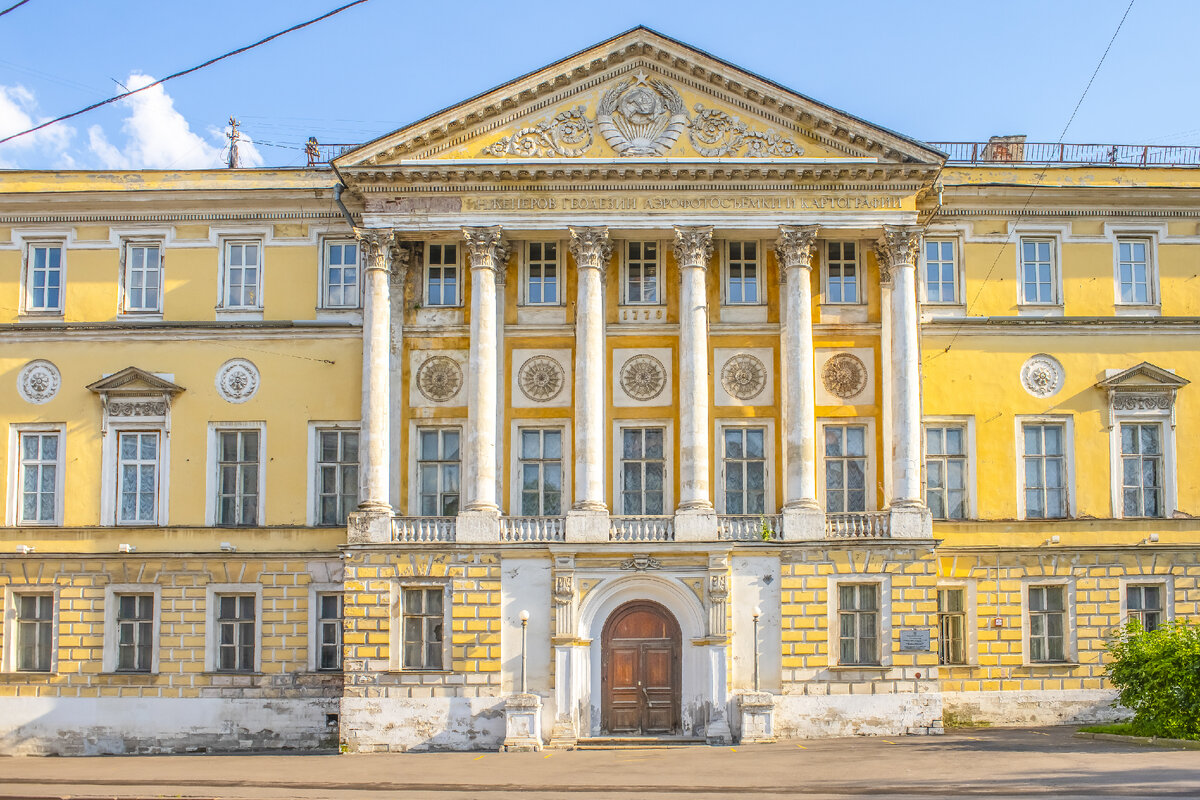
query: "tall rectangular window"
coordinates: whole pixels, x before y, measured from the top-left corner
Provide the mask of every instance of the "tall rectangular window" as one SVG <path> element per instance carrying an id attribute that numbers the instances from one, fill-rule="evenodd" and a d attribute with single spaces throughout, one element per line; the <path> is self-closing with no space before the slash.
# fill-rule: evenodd
<path id="1" fill-rule="evenodd" d="M 423 428 L 418 430 L 418 458 L 417 463 L 419 512 L 421 516 L 454 516 L 459 512 L 460 489 L 460 430 L 456 428 Z"/>
<path id="2" fill-rule="evenodd" d="M 359 304 L 359 249 L 357 243 L 349 240 L 325 241 L 324 256 L 324 307 L 329 308 L 357 308 Z"/>
<path id="3" fill-rule="evenodd" d="M 151 672 L 153 662 L 153 630 L 154 598 L 153 594 L 116 594 L 115 599 L 117 606 L 116 626 L 117 630 L 117 671 L 128 672 Z"/>
<path id="4" fill-rule="evenodd" d="M 217 626 L 218 630 L 217 657 L 217 669 L 221 671 L 246 672 L 255 672 L 256 632 L 256 595 L 234 594 L 219 594 L 215 596 L 218 604 Z"/>
<path id="5" fill-rule="evenodd" d="M 522 429 L 520 433 L 521 511 L 522 516 L 559 516 L 562 512 L 562 431 L 558 429 Z"/>
<path id="6" fill-rule="evenodd" d="M 50 672 L 52 665 L 53 627 L 53 594 L 15 594 L 13 598 L 16 606 L 16 667 L 17 671 Z"/>
<path id="7" fill-rule="evenodd" d="M 136 524 L 155 523 L 157 519 L 159 482 L 159 432 L 118 432 L 118 489 L 119 499 L 117 515 L 117 524 Z"/>
<path id="8" fill-rule="evenodd" d="M 129 313 L 151 313 L 161 311 L 161 297 L 162 274 L 161 252 L 159 244 L 128 244 L 126 248 L 124 297 L 125 303 L 125 311 Z"/>
<path id="9" fill-rule="evenodd" d="M 261 262 L 260 260 L 261 250 L 260 244 L 256 242 L 225 242 L 225 268 L 224 307 L 228 309 L 256 309 L 261 307 L 259 294 Z"/>
<path id="10" fill-rule="evenodd" d="M 317 481 L 318 525 L 345 525 L 348 514 L 356 508 L 358 503 L 358 452 L 359 432 L 347 430 L 321 430 L 317 432 L 318 442 Z"/>
<path id="11" fill-rule="evenodd" d="M 1126 586 L 1126 603 L 1129 620 L 1138 620 L 1146 631 L 1152 631 L 1159 627 L 1163 619 L 1164 613 L 1163 597 L 1164 593 L 1162 584 L 1131 584 Z"/>
<path id="12" fill-rule="evenodd" d="M 337 671 L 342 669 L 343 600 L 342 593 L 318 593 L 316 599 L 318 607 L 317 622 L 317 668 L 321 671 Z"/>
<path id="13" fill-rule="evenodd" d="M 726 303 L 731 304 L 759 304 L 759 276 L 758 243 L 753 241 L 730 241 L 728 245 L 728 257 Z"/>
<path id="14" fill-rule="evenodd" d="M 950 304 L 958 302 L 956 281 L 957 273 L 954 250 L 956 243 L 952 240 L 926 239 L 925 244 L 925 298 L 928 303 Z"/>
<path id="15" fill-rule="evenodd" d="M 832 241 L 826 245 L 826 303 L 844 303 L 851 304 L 860 302 L 857 270 L 856 243 Z"/>
<path id="16" fill-rule="evenodd" d="M 459 285 L 458 246 L 454 244 L 429 244 L 426 248 L 426 305 L 433 307 L 450 307 L 459 305 Z"/>
<path id="17" fill-rule="evenodd" d="M 1120 296 L 1122 303 L 1137 304 L 1149 304 L 1155 302 L 1152 292 L 1149 257 L 1149 241 L 1144 239 L 1118 239 Z"/>
<path id="18" fill-rule="evenodd" d="M 840 663 L 846 665 L 858 664 L 874 665 L 879 663 L 878 604 L 879 588 L 877 584 L 840 584 L 838 588 L 839 602 L 839 623 Z"/>
<path id="19" fill-rule="evenodd" d="M 60 311 L 62 307 L 63 267 L 63 247 L 58 244 L 31 244 L 28 248 L 26 295 L 26 306 L 28 311 Z"/>
<path id="20" fill-rule="evenodd" d="M 657 304 L 659 300 L 659 279 L 658 246 L 657 242 L 649 241 L 642 242 L 632 241 L 627 243 L 626 278 L 626 302 L 632 304 Z"/>
<path id="21" fill-rule="evenodd" d="M 826 488 L 826 506 L 828 512 L 854 512 L 866 510 L 867 485 L 866 480 L 867 459 L 866 454 L 866 427 L 859 425 L 826 425 L 824 431 L 825 448 L 824 457 Z"/>
<path id="22" fill-rule="evenodd" d="M 527 247 L 526 303 L 532 305 L 555 305 L 559 303 L 559 277 L 557 243 L 553 242 L 530 242 Z"/>
<path id="23" fill-rule="evenodd" d="M 722 438 L 724 482 L 725 514 L 748 514 L 761 515 L 766 513 L 766 464 L 765 449 L 766 429 L 759 427 L 747 428 L 729 427 L 724 429 Z"/>
<path id="24" fill-rule="evenodd" d="M 403 604 L 403 668 L 412 669 L 441 670 L 443 666 L 444 591 L 442 587 L 427 588 L 405 587 L 402 590 Z"/>
<path id="25" fill-rule="evenodd" d="M 1025 518 L 1063 518 L 1067 516 L 1066 468 L 1064 426 L 1059 423 L 1028 423 L 1023 425 Z"/>
<path id="26" fill-rule="evenodd" d="M 938 607 L 939 639 L 938 644 L 939 664 L 948 665 L 960 665 L 966 663 L 966 618 L 963 589 L 938 589 Z"/>
<path id="27" fill-rule="evenodd" d="M 622 433 L 622 513 L 626 515 L 664 515 L 665 499 L 664 490 L 666 466 L 664 446 L 665 429 L 660 427 L 643 428 L 623 428 Z"/>
<path id="28" fill-rule="evenodd" d="M 1022 270 L 1023 302 L 1027 304 L 1049 305 L 1057 303 L 1052 241 L 1047 239 L 1023 239 L 1021 241 L 1021 264 Z"/>
<path id="29" fill-rule="evenodd" d="M 1121 423 L 1122 499 L 1124 517 L 1162 517 L 1165 513 L 1163 498 L 1163 467 L 1162 428 L 1160 423 Z"/>
<path id="30" fill-rule="evenodd" d="M 218 525 L 235 526 L 250 526 L 258 524 L 260 464 L 260 436 L 257 430 L 221 430 L 216 432 L 218 452 L 217 457 L 217 478 L 218 488 L 216 521 Z"/>
<path id="31" fill-rule="evenodd" d="M 1065 586 L 1029 586 L 1029 628 L 1030 661 L 1035 662 L 1046 662 L 1065 661 Z"/>
<path id="32" fill-rule="evenodd" d="M 57 516 L 57 491 L 60 436 L 58 432 L 31 432 L 20 433 L 19 485 L 21 493 L 20 510 L 18 521 L 22 524 L 53 524 Z"/>
<path id="33" fill-rule="evenodd" d="M 967 496 L 966 483 L 967 461 L 965 450 L 965 429 L 961 426 L 940 425 L 926 427 L 926 501 L 933 517 L 937 519 L 965 519 L 967 515 Z"/>

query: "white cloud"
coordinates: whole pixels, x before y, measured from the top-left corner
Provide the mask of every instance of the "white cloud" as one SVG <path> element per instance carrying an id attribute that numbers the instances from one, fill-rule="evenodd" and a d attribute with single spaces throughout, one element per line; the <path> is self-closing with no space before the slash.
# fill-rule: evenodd
<path id="1" fill-rule="evenodd" d="M 67 151 L 76 130 L 63 122 L 20 137 L 0 146 L 0 168 L 17 168 L 36 160 L 52 164 L 60 168 L 72 168 L 75 162 Z M 21 85 L 6 86 L 0 84 L 0 138 L 24 131 L 51 118 L 39 114 L 35 94 Z"/>

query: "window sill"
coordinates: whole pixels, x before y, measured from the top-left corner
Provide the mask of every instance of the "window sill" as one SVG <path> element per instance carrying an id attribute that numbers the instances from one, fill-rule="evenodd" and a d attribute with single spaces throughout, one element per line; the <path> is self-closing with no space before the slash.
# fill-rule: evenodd
<path id="1" fill-rule="evenodd" d="M 1064 307 L 1060 304 L 1018 304 L 1018 315 L 1029 317 L 1061 317 L 1065 315 Z"/>
<path id="2" fill-rule="evenodd" d="M 108 671 L 103 671 L 98 674 L 99 677 L 117 677 L 146 678 L 153 679 L 161 676 L 161 672 L 147 671 L 130 671 L 110 670 Z"/>
<path id="3" fill-rule="evenodd" d="M 1161 316 L 1161 306 L 1158 304 L 1125 304 L 1119 303 L 1114 306 L 1114 315 L 1124 317 L 1157 317 Z"/>
<path id="4" fill-rule="evenodd" d="M 18 313 L 18 321 L 38 322 L 51 321 L 57 320 L 62 321 L 65 315 L 63 310 L 27 310 Z"/>
<path id="5" fill-rule="evenodd" d="M 1022 668 L 1029 669 L 1050 668 L 1048 669 L 1059 668 L 1074 668 L 1082 666 L 1081 662 L 1073 661 L 1056 661 L 1052 662 L 1032 662 L 1022 664 Z"/>
<path id="6" fill-rule="evenodd" d="M 121 311 L 118 316 L 118 320 L 122 322 L 133 322 L 137 321 L 154 322 L 158 322 L 164 319 L 163 313 L 159 311 L 151 312 L 127 311 Z"/>
<path id="7" fill-rule="evenodd" d="M 261 321 L 263 318 L 263 308 L 253 309 L 249 308 L 245 309 L 230 309 L 218 308 L 214 310 L 217 318 L 228 321 Z"/>
<path id="8" fill-rule="evenodd" d="M 892 665 L 867 664 L 859 665 L 849 665 L 838 664 L 828 666 L 827 669 L 833 671 L 863 671 L 884 672 L 892 670 Z"/>
<path id="9" fill-rule="evenodd" d="M 360 307 L 348 308 L 330 308 L 320 307 L 315 309 L 314 318 L 319 321 L 330 321 L 349 322 L 355 324 L 361 324 L 363 315 Z"/>

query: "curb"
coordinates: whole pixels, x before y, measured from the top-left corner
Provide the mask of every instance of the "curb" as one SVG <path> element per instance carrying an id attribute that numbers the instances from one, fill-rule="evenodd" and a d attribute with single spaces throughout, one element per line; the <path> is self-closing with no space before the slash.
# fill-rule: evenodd
<path id="1" fill-rule="evenodd" d="M 1076 732 L 1073 738 L 1089 739 L 1103 741 L 1108 741 L 1145 746 L 1168 747 L 1187 749 L 1200 750 L 1200 741 L 1194 740 L 1185 740 L 1101 733 L 1083 732 Z"/>

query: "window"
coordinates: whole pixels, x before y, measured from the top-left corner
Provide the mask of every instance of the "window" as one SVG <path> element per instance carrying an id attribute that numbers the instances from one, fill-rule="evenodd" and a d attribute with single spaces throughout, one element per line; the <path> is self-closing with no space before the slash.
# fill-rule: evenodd
<path id="1" fill-rule="evenodd" d="M 1065 518 L 1067 514 L 1066 465 L 1064 442 L 1064 425 L 1059 423 L 1028 423 L 1023 425 L 1024 463 L 1024 487 L 1025 517 L 1030 519 L 1041 518 Z"/>
<path id="2" fill-rule="evenodd" d="M 52 594 L 14 594 L 12 598 L 16 609 L 16 666 L 17 671 L 48 672 L 52 670 L 53 626 L 53 606 L 54 598 Z"/>
<path id="3" fill-rule="evenodd" d="M 217 495 L 216 524 L 228 526 L 246 525 L 251 526 L 259 524 L 260 438 L 258 430 L 218 430 L 216 434 L 217 448 Z"/>
<path id="4" fill-rule="evenodd" d="M 427 428 L 418 430 L 418 507 L 421 516 L 453 516 L 458 513 L 460 494 L 460 430 L 456 428 Z"/>
<path id="5" fill-rule="evenodd" d="M 1056 278 L 1054 273 L 1053 242 L 1048 239 L 1021 239 L 1022 302 L 1026 304 L 1039 305 L 1052 305 L 1058 302 L 1056 294 Z"/>
<path id="6" fill-rule="evenodd" d="M 153 594 L 117 594 L 114 599 L 117 604 L 117 613 L 115 622 L 117 629 L 117 671 L 142 672 L 152 672 L 153 657 L 154 599 Z"/>
<path id="7" fill-rule="evenodd" d="M 317 629 L 317 669 L 321 671 L 337 671 L 342 669 L 343 597 L 341 593 L 317 593 L 316 598 L 318 606 Z"/>
<path id="8" fill-rule="evenodd" d="M 926 430 L 926 501 L 934 519 L 965 519 L 967 515 L 967 498 L 966 485 L 967 463 L 965 448 L 965 429 L 961 426 L 928 426 Z"/>
<path id="9" fill-rule="evenodd" d="M 839 584 L 839 624 L 840 664 L 853 664 L 874 665 L 879 663 L 878 648 L 878 584 Z"/>
<path id="10" fill-rule="evenodd" d="M 728 258 L 726 300 L 727 304 L 759 304 L 759 277 L 758 246 L 757 242 L 751 241 L 744 242 L 732 241 L 728 243 Z"/>
<path id="11" fill-rule="evenodd" d="M 1156 302 L 1152 289 L 1149 256 L 1149 241 L 1145 239 L 1123 239 L 1118 239 L 1118 265 L 1120 302 L 1130 304 L 1151 304 Z"/>
<path id="12" fill-rule="evenodd" d="M 925 244 L 925 299 L 926 303 L 949 304 L 958 302 L 956 282 L 957 272 L 955 257 L 955 241 L 949 240 L 926 239 Z"/>
<path id="13" fill-rule="evenodd" d="M 723 452 L 725 514 L 743 514 L 762 515 L 766 513 L 766 464 L 765 449 L 766 429 L 758 427 L 752 428 L 740 428 L 730 427 L 724 429 L 722 438 Z"/>
<path id="14" fill-rule="evenodd" d="M 59 244 L 32 244 L 28 246 L 26 285 L 26 310 L 33 312 L 57 312 L 62 310 L 62 295 L 64 271 L 63 256 L 63 247 Z"/>
<path id="15" fill-rule="evenodd" d="M 621 487 L 622 513 L 626 515 L 664 515 L 664 486 L 666 465 L 664 451 L 665 429 L 658 427 L 648 428 L 622 428 L 622 483 Z"/>
<path id="16" fill-rule="evenodd" d="M 1160 423 L 1121 423 L 1122 500 L 1124 517 L 1164 517 L 1163 490 L 1163 449 L 1161 439 L 1162 429 Z"/>
<path id="17" fill-rule="evenodd" d="M 826 248 L 826 276 L 827 278 L 825 303 L 860 303 L 857 278 L 856 244 L 852 242 L 828 242 Z"/>
<path id="18" fill-rule="evenodd" d="M 433 307 L 457 306 L 459 302 L 458 246 L 454 244 L 429 244 L 427 247 L 426 282 L 426 305 Z"/>
<path id="19" fill-rule="evenodd" d="M 55 524 L 58 514 L 58 482 L 60 478 L 59 456 L 60 436 L 58 432 L 27 431 L 19 433 L 19 450 L 20 454 L 18 483 L 20 488 L 19 524 Z"/>
<path id="20" fill-rule="evenodd" d="M 658 242 L 627 242 L 626 277 L 626 302 L 630 304 L 657 304 L 659 300 Z"/>
<path id="21" fill-rule="evenodd" d="M 1035 662 L 1048 662 L 1065 661 L 1065 586 L 1030 586 L 1028 591 L 1029 605 L 1029 629 L 1030 661 Z"/>
<path id="22" fill-rule="evenodd" d="M 157 520 L 159 481 L 159 432 L 118 432 L 118 499 L 117 524 L 154 524 Z"/>
<path id="23" fill-rule="evenodd" d="M 557 305 L 559 301 L 559 275 L 557 242 L 530 242 L 527 247 L 525 302 L 531 305 Z"/>
<path id="24" fill-rule="evenodd" d="M 349 240 L 325 241 L 324 254 L 324 308 L 357 308 L 359 304 L 359 251 L 357 243 Z"/>
<path id="25" fill-rule="evenodd" d="M 256 668 L 256 596 L 251 594 L 219 594 L 215 596 L 218 604 L 218 616 L 216 621 L 218 630 L 217 657 L 216 669 L 220 671 L 254 672 Z"/>
<path id="26" fill-rule="evenodd" d="M 824 429 L 825 451 L 826 507 L 828 512 L 853 512 L 866 510 L 866 470 L 867 466 L 866 447 L 866 427 L 858 425 L 826 425 Z"/>
<path id="27" fill-rule="evenodd" d="M 522 516 L 559 516 L 562 512 L 562 431 L 558 429 L 522 429 L 520 433 L 521 511 Z"/>
<path id="28" fill-rule="evenodd" d="M 1126 588 L 1126 598 L 1127 616 L 1129 620 L 1137 620 L 1146 631 L 1152 631 L 1159 627 L 1164 617 L 1164 609 L 1163 600 L 1164 588 L 1162 584 L 1128 584 Z"/>
<path id="29" fill-rule="evenodd" d="M 225 242 L 225 262 L 224 309 L 261 309 L 260 287 L 261 273 L 261 245 L 257 242 Z"/>
<path id="30" fill-rule="evenodd" d="M 444 616 L 444 588 L 440 586 L 431 588 L 406 587 L 402 588 L 403 608 L 403 668 L 412 669 L 443 670 L 444 656 L 443 638 Z"/>
<path id="31" fill-rule="evenodd" d="M 964 589 L 938 589 L 938 609 L 939 639 L 938 644 L 939 664 L 948 665 L 957 665 L 966 664 L 966 617 L 964 603 Z"/>
<path id="32" fill-rule="evenodd" d="M 318 508 L 317 521 L 319 525 L 345 525 L 348 514 L 358 506 L 358 452 L 359 432 L 349 430 L 318 430 L 317 435 L 318 458 L 317 463 L 317 502 Z"/>
<path id="33" fill-rule="evenodd" d="M 156 244 L 127 244 L 125 253 L 124 308 L 125 313 L 152 313 L 161 311 L 160 295 L 162 282 L 162 267 L 160 246 Z"/>

